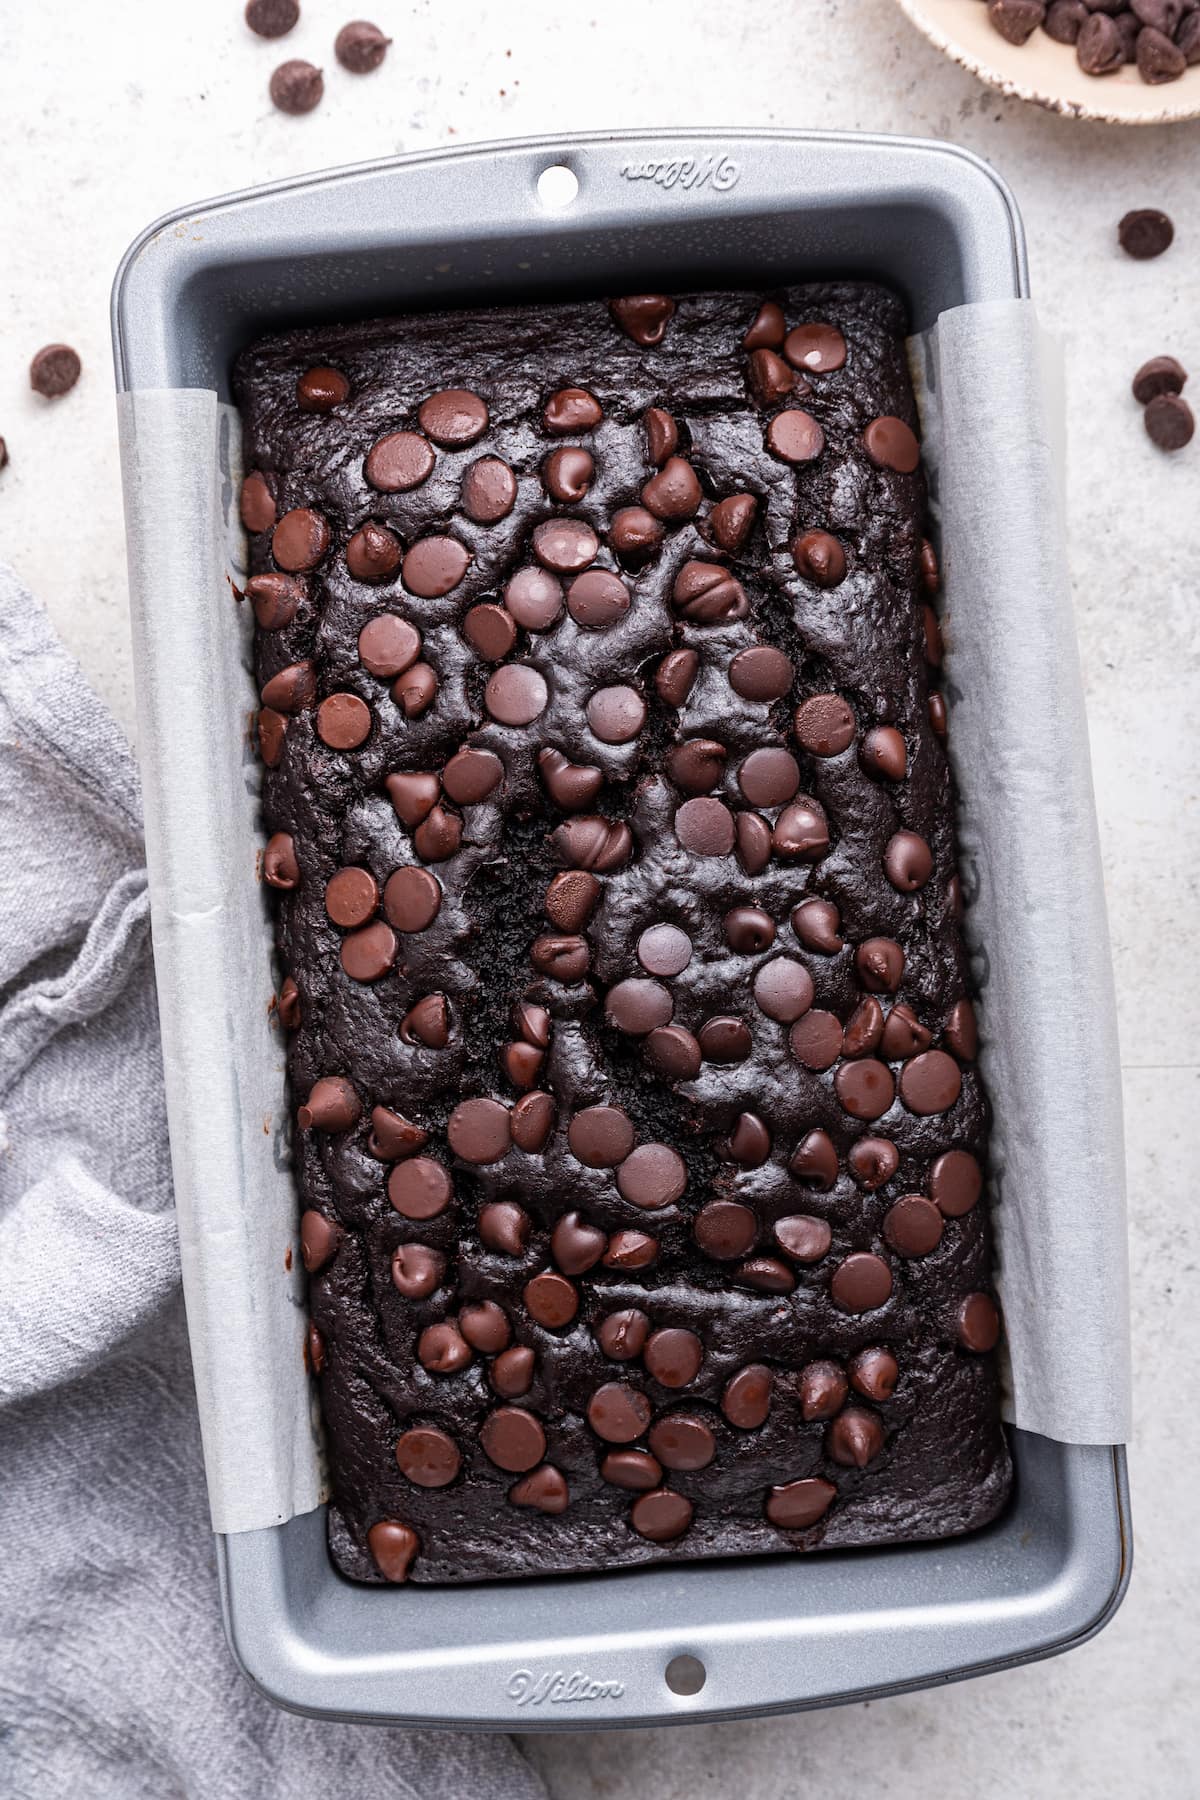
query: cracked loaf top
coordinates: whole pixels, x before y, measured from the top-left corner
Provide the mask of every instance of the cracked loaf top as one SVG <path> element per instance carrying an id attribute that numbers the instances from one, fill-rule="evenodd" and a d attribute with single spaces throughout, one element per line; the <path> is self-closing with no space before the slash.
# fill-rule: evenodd
<path id="1" fill-rule="evenodd" d="M 929 601 L 937 586 L 899 302 L 877 286 L 829 284 L 774 293 L 659 296 L 430 315 L 274 336 L 243 354 L 235 374 L 247 445 L 242 511 L 251 538 L 267 878 L 275 893 L 311 1333 L 333 1465 L 332 1553 L 347 1575 L 437 1582 L 943 1536 L 982 1524 L 1003 1504 L 1010 1473 L 998 1414 L 987 1222 L 980 1195 L 987 1123 L 963 945 L 937 621 Z"/>

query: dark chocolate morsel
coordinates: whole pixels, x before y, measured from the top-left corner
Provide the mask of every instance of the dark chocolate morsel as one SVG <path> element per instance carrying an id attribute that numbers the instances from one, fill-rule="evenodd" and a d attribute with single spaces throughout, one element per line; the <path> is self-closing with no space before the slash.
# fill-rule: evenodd
<path id="1" fill-rule="evenodd" d="M 661 342 L 675 310 L 675 301 L 666 296 L 651 293 L 624 297 L 609 302 L 610 311 L 617 322 L 629 337 L 640 346 L 651 347 Z"/>
<path id="2" fill-rule="evenodd" d="M 827 1360 L 817 1360 L 806 1365 L 801 1371 L 798 1387 L 801 1416 L 808 1423 L 823 1421 L 834 1416 L 844 1404 L 849 1390 L 845 1374 L 837 1363 Z"/>
<path id="3" fill-rule="evenodd" d="M 299 0 L 247 0 L 244 12 L 245 20 L 249 29 L 257 35 L 269 39 L 281 37 L 294 27 L 300 15 Z"/>
<path id="4" fill-rule="evenodd" d="M 694 1512 L 693 1503 L 684 1496 L 666 1487 L 661 1487 L 640 1497 L 630 1510 L 630 1523 L 633 1530 L 650 1541 L 658 1543 L 669 1542 L 682 1535 L 690 1526 Z"/>
<path id="5" fill-rule="evenodd" d="M 336 36 L 334 47 L 336 58 L 343 68 L 354 74 L 366 74 L 378 68 L 384 59 L 391 40 L 373 23 L 357 19 L 343 26 Z"/>
<path id="6" fill-rule="evenodd" d="M 323 76 L 320 70 L 303 59 L 289 59 L 274 70 L 269 81 L 270 98 L 278 110 L 291 115 L 302 115 L 311 111 L 319 104 L 324 92 Z"/>
<path id="7" fill-rule="evenodd" d="M 445 1257 L 439 1252 L 421 1244 L 402 1244 L 393 1252 L 391 1262 L 391 1276 L 393 1284 L 399 1293 L 410 1299 L 425 1299 L 442 1283 L 445 1271 Z"/>
<path id="8" fill-rule="evenodd" d="M 720 1401 L 721 1410 L 729 1423 L 742 1430 L 752 1430 L 762 1425 L 769 1414 L 773 1379 L 770 1369 L 761 1364 L 748 1364 L 731 1376 L 723 1388 Z"/>
<path id="9" fill-rule="evenodd" d="M 783 1530 L 805 1530 L 815 1524 L 825 1515 L 836 1496 L 837 1491 L 833 1484 L 819 1477 L 801 1479 L 769 1489 L 765 1507 L 766 1516 L 771 1523 Z"/>
<path id="10" fill-rule="evenodd" d="M 849 1361 L 848 1372 L 851 1384 L 858 1393 L 878 1403 L 886 1402 L 893 1396 L 899 1377 L 899 1366 L 893 1352 L 881 1347 L 870 1347 L 859 1352 Z"/>
<path id="11" fill-rule="evenodd" d="M 791 547 L 794 562 L 799 573 L 823 589 L 831 589 L 841 584 L 847 574 L 847 559 L 842 544 L 829 533 L 818 530 L 810 530 L 795 538 Z"/>
<path id="12" fill-rule="evenodd" d="M 758 502 L 751 494 L 735 494 L 724 499 L 711 509 L 707 522 L 710 533 L 720 549 L 731 555 L 736 554 L 743 546 L 750 534 L 757 516 Z"/>
<path id="13" fill-rule="evenodd" d="M 884 1186 L 894 1175 L 899 1165 L 899 1153 L 894 1143 L 885 1138 L 868 1135 L 863 1137 L 851 1148 L 847 1159 L 851 1172 L 859 1184 L 869 1192 Z"/>
<path id="14" fill-rule="evenodd" d="M 699 668 L 699 657 L 694 650 L 680 649 L 669 652 L 659 665 L 655 675 L 655 688 L 659 698 L 667 705 L 677 708 L 682 707 L 689 696 Z"/>
<path id="15" fill-rule="evenodd" d="M 392 1520 L 383 1520 L 373 1524 L 367 1534 L 368 1548 L 376 1567 L 385 1580 L 399 1584 L 407 1580 L 412 1564 L 420 1550 L 420 1541 L 416 1532 L 404 1523 Z M 262 0 L 252 0 L 257 4 Z"/>
<path id="16" fill-rule="evenodd" d="M 799 1143 L 788 1164 L 790 1173 L 799 1181 L 820 1191 L 827 1191 L 835 1185 L 838 1173 L 838 1157 L 836 1148 L 828 1133 L 818 1128 L 808 1133 Z"/>
<path id="17" fill-rule="evenodd" d="M 883 1426 L 877 1415 L 862 1407 L 846 1406 L 831 1423 L 826 1438 L 827 1453 L 832 1461 L 847 1467 L 865 1468 L 879 1453 L 883 1446 L 884 1438 Z"/>

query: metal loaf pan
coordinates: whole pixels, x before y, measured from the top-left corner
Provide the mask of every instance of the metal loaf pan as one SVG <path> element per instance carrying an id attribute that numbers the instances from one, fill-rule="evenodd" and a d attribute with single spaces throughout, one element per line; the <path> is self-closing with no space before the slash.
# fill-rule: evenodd
<path id="1" fill-rule="evenodd" d="M 1069 1446 L 1015 1431 L 1016 1497 L 998 1523 L 968 1539 L 874 1551 L 758 1559 L 440 1589 L 373 1589 L 343 1581 L 326 1555 L 324 1510 L 219 1540 L 223 1610 L 231 1648 L 248 1677 L 277 1702 L 313 1715 L 462 1726 L 561 1729 L 737 1716 L 815 1706 L 927 1685 L 1052 1654 L 1096 1632 L 1116 1610 L 1128 1579 L 1130 1551 L 1124 1453 L 1118 1446 Z M 1011 197 L 985 164 L 946 144 L 839 134 L 679 131 L 516 142 L 420 154 L 235 195 L 161 220 L 130 248 L 115 281 L 113 326 L 119 388 L 215 388 L 225 400 L 234 353 L 265 328 L 422 308 L 596 292 L 782 283 L 827 276 L 880 278 L 906 295 L 917 331 L 960 303 L 1024 296 L 1028 290 L 1022 227 Z M 579 185 L 573 199 L 554 209 L 538 193 L 546 168 L 568 169 Z M 155 821 L 157 841 L 186 850 L 186 812 Z M 680 1655 L 699 1660 L 685 1683 L 666 1672 Z M 242 732 L 241 702 L 231 698 L 229 732 Z M 149 741 L 141 753 L 152 769 L 158 748 Z"/>

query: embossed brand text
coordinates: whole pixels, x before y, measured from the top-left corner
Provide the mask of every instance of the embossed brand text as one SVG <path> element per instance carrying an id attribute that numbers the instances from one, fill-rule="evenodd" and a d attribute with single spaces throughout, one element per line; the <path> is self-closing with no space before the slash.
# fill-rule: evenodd
<path id="1" fill-rule="evenodd" d="M 725 191 L 735 185 L 740 175 L 740 165 L 728 156 L 721 154 L 709 154 L 702 156 L 682 157 L 664 161 L 626 161 L 621 167 L 620 175 L 629 180 L 651 180 L 665 188 L 679 186 L 685 189 L 698 189 L 707 184 L 717 191 Z"/>
<path id="2" fill-rule="evenodd" d="M 539 1675 L 528 1669 L 517 1669 L 509 1679 L 506 1690 L 509 1697 L 521 1706 L 615 1699 L 623 1696 L 624 1688 L 622 1682 L 593 1680 L 578 1670 L 569 1674 L 562 1670 L 552 1670 Z"/>

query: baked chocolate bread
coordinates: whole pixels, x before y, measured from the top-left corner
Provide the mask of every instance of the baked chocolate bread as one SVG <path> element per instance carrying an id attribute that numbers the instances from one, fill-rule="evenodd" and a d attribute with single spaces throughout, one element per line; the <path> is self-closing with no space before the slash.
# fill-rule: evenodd
<path id="1" fill-rule="evenodd" d="M 266 833 L 264 872 L 275 893 L 311 1331 L 333 1468 L 332 1555 L 350 1577 L 438 1582 L 939 1537 L 980 1526 L 1003 1505 L 1011 1474 L 999 1416 L 988 1229 L 980 1194 L 987 1131 L 960 911 L 937 620 L 928 601 L 937 584 L 899 302 L 877 286 L 830 284 L 760 296 L 705 294 L 440 314 L 275 336 L 243 354 L 235 371 L 245 442 Z"/>

